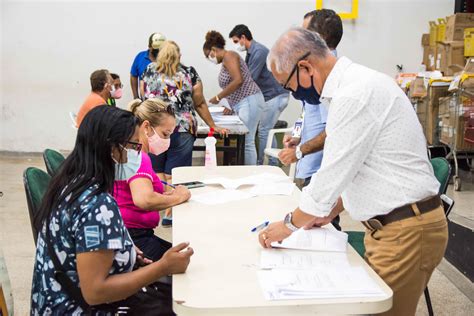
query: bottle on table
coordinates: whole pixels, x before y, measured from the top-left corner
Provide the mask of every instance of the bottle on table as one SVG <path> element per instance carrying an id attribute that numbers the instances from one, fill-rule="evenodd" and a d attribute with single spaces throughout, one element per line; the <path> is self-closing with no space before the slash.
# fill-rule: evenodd
<path id="1" fill-rule="evenodd" d="M 214 135 L 214 129 L 210 128 L 208 135 L 204 140 L 205 144 L 205 165 L 206 169 L 213 169 L 217 167 L 216 150 L 216 138 L 212 135 Z"/>

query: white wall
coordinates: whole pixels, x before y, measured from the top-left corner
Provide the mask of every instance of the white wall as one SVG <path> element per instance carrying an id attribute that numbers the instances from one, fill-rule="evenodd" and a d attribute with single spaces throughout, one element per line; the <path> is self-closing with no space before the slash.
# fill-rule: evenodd
<path id="1" fill-rule="evenodd" d="M 213 29 L 220 31 L 226 36 L 235 24 L 243 23 L 248 25 L 256 40 L 270 47 L 279 34 L 290 26 L 300 24 L 304 13 L 314 8 L 315 0 L 259 1 L 149 1 L 145 2 L 127 1 L 116 2 L 110 1 L 95 2 L 91 1 L 7 1 L 1 3 L 1 80 L 0 150 L 34 152 L 49 147 L 63 150 L 72 148 L 75 137 L 68 115 L 69 110 L 76 112 L 89 92 L 89 74 L 96 69 L 106 68 L 121 75 L 126 91 L 118 106 L 125 107 L 131 96 L 128 79 L 130 66 L 136 53 L 146 48 L 149 34 L 158 30 L 181 45 L 184 64 L 195 66 L 203 80 L 207 99 L 218 93 L 217 78 L 218 68 L 204 59 L 201 49 L 206 31 Z M 360 0 L 360 18 L 354 22 L 344 22 L 344 36 L 339 49 L 339 55 L 345 55 L 358 62 L 386 73 L 392 76 L 396 74 L 395 64 L 403 64 L 406 71 L 417 71 L 422 57 L 420 42 L 421 34 L 427 31 L 429 20 L 451 14 L 454 6 L 453 0 Z M 282 117 L 292 123 L 299 114 L 299 105 L 293 100 Z M 325 0 L 326 4 L 340 4 L 349 0 Z"/>

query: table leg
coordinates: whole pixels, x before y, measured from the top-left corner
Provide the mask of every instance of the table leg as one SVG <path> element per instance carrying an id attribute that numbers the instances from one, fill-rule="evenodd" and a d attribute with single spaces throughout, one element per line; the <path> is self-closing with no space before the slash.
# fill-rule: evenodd
<path id="1" fill-rule="evenodd" d="M 225 151 L 224 150 L 223 159 L 223 164 L 226 166 L 230 165 L 230 161 L 231 157 L 229 152 Z M 230 145 L 230 137 L 225 137 L 224 140 L 224 147 L 229 147 Z"/>
<path id="2" fill-rule="evenodd" d="M 240 165 L 245 165 L 245 135 L 238 135 L 237 140 L 237 164 Z"/>

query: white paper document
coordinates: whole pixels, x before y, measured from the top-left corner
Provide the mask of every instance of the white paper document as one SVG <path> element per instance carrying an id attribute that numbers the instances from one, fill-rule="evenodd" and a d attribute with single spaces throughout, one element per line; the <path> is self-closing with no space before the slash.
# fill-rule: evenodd
<path id="1" fill-rule="evenodd" d="M 213 115 L 213 120 L 214 120 L 216 124 L 229 125 L 243 125 L 243 123 L 237 115 Z"/>
<path id="2" fill-rule="evenodd" d="M 300 229 L 291 234 L 288 238 L 284 239 L 281 243 L 275 242 L 271 243 L 272 247 L 281 248 L 304 250 L 329 251 L 346 252 L 348 236 L 346 233 L 325 227 L 320 227 L 307 230 Z"/>
<path id="3" fill-rule="evenodd" d="M 209 106 L 208 108 L 210 113 L 213 114 L 222 114 L 224 110 L 225 107 L 221 106 Z"/>
<path id="4" fill-rule="evenodd" d="M 310 269 L 330 267 L 336 266 L 342 268 L 346 268 L 350 266 L 346 253 L 338 252 L 318 252 L 297 250 L 281 249 L 264 249 L 261 251 L 260 264 L 260 268 L 263 269 Z"/>
<path id="5" fill-rule="evenodd" d="M 249 193 L 255 196 L 266 195 L 284 195 L 288 196 L 292 195 L 295 188 L 296 187 L 294 183 L 281 182 L 283 183 L 279 183 L 263 184 L 257 185 L 248 190 Z"/>
<path id="6" fill-rule="evenodd" d="M 253 197 L 250 193 L 245 192 L 237 190 L 228 190 L 216 190 L 200 194 L 192 195 L 190 200 L 198 202 L 203 204 L 214 205 L 221 204 L 233 201 L 241 200 Z"/>
<path id="7" fill-rule="evenodd" d="M 214 190 L 209 192 L 193 195 L 192 195 L 191 199 L 200 203 L 211 205 L 216 205 L 238 200 L 242 200 L 257 196 L 264 195 L 292 195 L 295 187 L 294 183 L 276 183 L 278 184 L 260 185 L 254 186 L 250 188 L 242 190 L 230 189 L 226 189 Z"/>
<path id="8" fill-rule="evenodd" d="M 274 184 L 278 182 L 284 182 L 282 181 L 290 182 L 290 180 L 287 176 L 281 175 L 277 175 L 269 173 L 261 173 L 261 174 L 240 178 L 234 179 L 223 177 L 210 178 L 202 180 L 202 182 L 208 185 L 213 185 L 218 184 L 222 186 L 227 189 L 236 189 L 241 186 L 248 185 L 261 185 Z"/>
<path id="9" fill-rule="evenodd" d="M 337 298 L 379 296 L 385 295 L 381 288 L 373 281 L 363 267 L 339 266 L 327 266 L 327 267 L 308 270 L 283 269 L 263 270 L 258 271 L 258 278 L 266 299 L 273 300 L 306 299 L 329 298 Z"/>

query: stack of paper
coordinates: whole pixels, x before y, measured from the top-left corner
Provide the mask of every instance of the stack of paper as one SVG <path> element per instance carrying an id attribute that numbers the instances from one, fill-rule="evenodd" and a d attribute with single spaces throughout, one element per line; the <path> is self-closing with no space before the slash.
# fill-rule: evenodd
<path id="1" fill-rule="evenodd" d="M 226 107 L 220 106 L 209 106 L 208 108 L 210 113 L 213 114 L 222 114 L 225 108 Z"/>
<path id="2" fill-rule="evenodd" d="M 243 123 L 237 115 L 212 115 L 213 119 L 216 124 L 225 125 L 243 125 Z"/>
<path id="3" fill-rule="evenodd" d="M 370 277 L 368 273 L 363 267 L 350 265 L 345 252 L 347 247 L 347 234 L 328 227 L 305 230 L 301 229 L 295 232 L 281 243 L 272 243 L 272 247 L 279 247 L 305 250 L 276 249 L 274 248 L 262 250 L 260 261 L 261 270 L 257 272 L 259 281 L 266 299 L 272 300 L 338 298 L 382 296 L 386 294 Z"/>
<path id="4" fill-rule="evenodd" d="M 304 299 L 333 298 L 383 296 L 384 292 L 380 288 L 369 276 L 363 267 L 341 266 L 336 264 L 332 266 L 327 266 L 323 268 L 315 268 L 306 270 L 288 269 L 282 269 L 264 270 L 258 271 L 258 277 L 266 299 L 273 300 Z"/>
<path id="5" fill-rule="evenodd" d="M 321 227 L 307 230 L 300 229 L 293 233 L 287 238 L 280 243 L 276 242 L 272 242 L 272 247 L 281 248 L 305 250 L 326 251 L 346 252 L 348 236 L 347 234 L 328 227 Z"/>
<path id="6" fill-rule="evenodd" d="M 328 252 L 305 251 L 282 249 L 263 249 L 261 253 L 260 268 L 263 269 L 308 269 L 322 268 L 334 266 L 337 266 L 344 269 L 350 267 L 350 266 L 346 253 L 338 252 L 334 252 L 326 253 Z"/>

